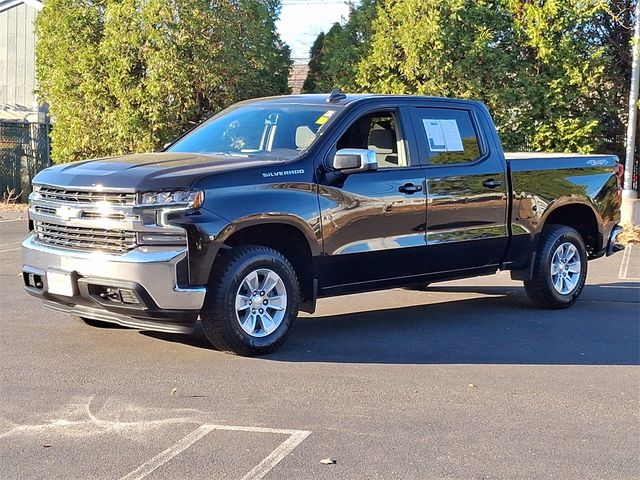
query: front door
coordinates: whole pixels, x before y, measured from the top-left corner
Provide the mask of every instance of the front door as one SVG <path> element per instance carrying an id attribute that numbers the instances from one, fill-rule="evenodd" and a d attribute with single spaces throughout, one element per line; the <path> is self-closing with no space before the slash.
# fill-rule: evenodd
<path id="1" fill-rule="evenodd" d="M 364 148 L 376 151 L 378 170 L 332 177 L 330 173 L 319 187 L 319 194 L 325 255 L 321 269 L 320 288 L 328 293 L 364 288 L 370 283 L 418 274 L 422 271 L 421 260 L 425 253 L 426 240 L 425 235 L 426 205 L 424 168 L 417 164 L 417 158 L 410 158 L 398 110 L 368 112 L 355 121 L 345 130 L 332 151 L 344 148 Z"/>

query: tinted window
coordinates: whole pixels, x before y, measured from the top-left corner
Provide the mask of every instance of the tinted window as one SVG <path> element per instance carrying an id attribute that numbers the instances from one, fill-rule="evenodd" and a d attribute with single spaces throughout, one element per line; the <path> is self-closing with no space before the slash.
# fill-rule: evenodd
<path id="1" fill-rule="evenodd" d="M 416 113 L 417 128 L 419 138 L 428 145 L 431 164 L 451 164 L 473 162 L 481 156 L 480 146 L 470 112 L 466 110 L 439 108 L 417 108 Z"/>
<path id="2" fill-rule="evenodd" d="M 337 115 L 337 107 L 321 105 L 251 104 L 232 107 L 221 112 L 204 123 L 171 146 L 167 151 L 174 152 L 187 152 L 248 157 L 258 156 L 262 158 L 289 159 L 297 157 L 301 151 L 310 146 L 317 137 Z"/>

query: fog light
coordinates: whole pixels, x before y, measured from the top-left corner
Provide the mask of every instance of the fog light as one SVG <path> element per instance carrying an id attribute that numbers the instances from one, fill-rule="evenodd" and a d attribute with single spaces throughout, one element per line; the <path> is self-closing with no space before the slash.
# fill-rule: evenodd
<path id="1" fill-rule="evenodd" d="M 106 287 L 100 294 L 100 297 L 106 300 L 108 300 L 116 302 L 121 302 L 120 296 L 117 288 L 110 287 Z"/>
<path id="2" fill-rule="evenodd" d="M 110 303 L 140 305 L 140 300 L 134 291 L 131 289 L 115 287 L 99 286 L 91 288 L 101 299 Z"/>
<path id="3" fill-rule="evenodd" d="M 25 285 L 29 287 L 41 289 L 43 288 L 42 276 L 33 273 L 23 272 L 23 277 Z"/>
<path id="4" fill-rule="evenodd" d="M 119 289 L 120 295 L 123 303 L 128 304 L 139 304 L 140 302 L 136 294 L 132 290 L 128 289 Z"/>

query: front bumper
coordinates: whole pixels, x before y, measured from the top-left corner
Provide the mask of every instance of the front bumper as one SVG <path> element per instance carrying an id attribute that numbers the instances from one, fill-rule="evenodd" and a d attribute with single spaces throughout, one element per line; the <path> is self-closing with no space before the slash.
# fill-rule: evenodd
<path id="1" fill-rule="evenodd" d="M 83 317 L 120 324 L 137 328 L 172 332 L 187 333 L 191 331 L 203 304 L 206 291 L 204 287 L 183 286 L 188 280 L 187 251 L 186 247 L 139 247 L 121 255 L 73 250 L 48 246 L 38 242 L 30 235 L 22 244 L 23 262 L 23 274 L 27 292 L 44 300 L 45 306 Z M 55 295 L 48 291 L 47 274 L 50 270 L 66 272 L 72 275 L 74 296 Z M 124 295 L 117 302 L 105 295 L 106 289 L 126 291 L 133 302 L 123 302 Z"/>

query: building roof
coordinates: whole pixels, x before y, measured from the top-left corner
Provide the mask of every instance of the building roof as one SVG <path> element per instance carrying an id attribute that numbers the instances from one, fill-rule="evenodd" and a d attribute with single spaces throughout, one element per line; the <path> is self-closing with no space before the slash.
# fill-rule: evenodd
<path id="1" fill-rule="evenodd" d="M 42 0 L 0 0 L 0 12 L 7 10 L 19 5 L 24 4 L 28 5 L 37 10 L 41 10 L 43 6 Z"/>
<path id="2" fill-rule="evenodd" d="M 307 77 L 308 72 L 309 68 L 308 64 L 297 63 L 292 65 L 290 72 L 289 81 L 289 86 L 291 89 L 292 94 L 297 94 L 301 93 L 302 87 Z"/>
<path id="3" fill-rule="evenodd" d="M 46 112 L 46 108 L 40 110 L 35 107 L 31 109 L 23 106 L 15 105 L 0 104 L 0 121 L 16 121 L 23 122 L 27 121 L 32 122 L 44 122 Z"/>

